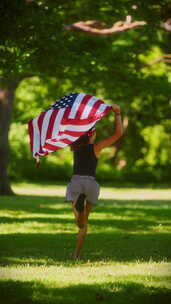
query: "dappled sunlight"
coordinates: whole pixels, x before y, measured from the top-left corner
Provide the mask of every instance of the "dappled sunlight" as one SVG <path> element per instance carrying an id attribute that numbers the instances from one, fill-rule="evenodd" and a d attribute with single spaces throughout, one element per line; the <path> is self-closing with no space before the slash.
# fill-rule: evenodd
<path id="1" fill-rule="evenodd" d="M 21 183 L 23 184 L 19 184 L 13 185 L 13 189 L 16 194 L 23 195 L 27 195 L 44 196 L 51 196 L 64 197 L 65 195 L 65 188 L 64 186 L 54 185 L 41 185 L 29 184 Z"/>
<path id="2" fill-rule="evenodd" d="M 125 188 L 105 187 L 101 187 L 100 197 L 101 199 L 128 200 L 151 200 L 156 199 L 167 200 L 171 199 L 171 189 L 149 189 L 143 188 L 145 189 Z M 24 195 L 45 196 L 54 196 L 64 198 L 65 196 L 66 187 L 67 183 L 65 186 L 57 185 L 42 185 L 28 184 L 22 183 L 20 184 L 14 184 L 13 187 L 14 192 L 15 192 L 20 195 Z"/>
<path id="3" fill-rule="evenodd" d="M 116 263 L 114 269 L 109 265 L 107 261 L 101 261 L 94 263 L 89 262 L 91 261 L 79 262 L 68 262 L 68 265 L 63 265 L 63 267 L 60 265 L 52 265 L 47 268 L 46 261 L 44 260 L 44 266 L 31 266 L 27 260 L 24 266 L 14 267 L 6 267 L 5 272 L 2 266 L 0 269 L 1 275 L 3 272 L 3 278 L 8 279 L 12 278 L 18 280 L 26 280 L 35 279 L 37 280 L 42 279 L 46 279 L 48 276 L 48 281 L 55 281 L 55 272 L 57 278 L 61 277 L 62 278 L 64 273 L 68 273 L 68 266 L 70 269 L 70 276 L 67 277 L 63 283 L 63 285 L 68 284 L 68 282 L 76 282 L 79 276 L 79 281 L 82 282 L 90 277 L 95 281 L 97 281 L 97 277 L 99 282 L 110 281 L 112 275 L 112 280 L 119 276 L 123 276 L 136 275 L 138 280 L 138 275 L 148 279 L 148 276 L 152 275 L 156 280 L 160 274 L 163 281 L 162 277 L 166 277 L 170 275 L 171 263 L 164 262 L 156 263 L 152 261 L 145 263 L 138 261 L 135 263 L 130 263 L 124 264 Z M 20 259 L 15 259 L 14 259 L 16 263 Z M 81 265 L 81 270 L 79 269 Z M 24 258 L 23 263 L 24 265 Z"/>
<path id="4" fill-rule="evenodd" d="M 11 197 L 3 197 L 0 206 L 0 240 L 1 244 L 0 261 L 0 289 L 7 284 L 10 289 L 18 288 L 20 294 L 23 287 L 23 299 L 21 295 L 21 303 L 25 303 L 26 293 L 30 300 L 30 292 L 33 292 L 32 297 L 36 303 L 37 299 L 47 303 L 47 299 L 53 303 L 70 304 L 71 293 L 75 303 L 79 303 L 80 293 L 86 292 L 86 297 L 83 301 L 96 303 L 100 299 L 105 299 L 104 303 L 108 303 L 108 299 L 111 299 L 110 303 L 115 303 L 115 299 L 122 294 L 124 299 L 126 294 L 133 293 L 137 303 L 139 303 L 139 296 L 144 297 L 144 304 L 147 295 L 152 295 L 155 304 L 159 291 L 163 298 L 169 294 L 171 270 L 171 250 L 170 243 L 171 227 L 170 223 L 171 213 L 171 200 L 165 198 L 161 200 L 163 189 L 153 200 L 148 188 L 148 199 L 137 199 L 136 195 L 140 194 L 143 189 L 135 189 L 135 193 L 130 189 L 110 189 L 109 198 L 107 198 L 107 188 L 102 188 L 102 194 L 106 198 L 101 198 L 98 205 L 93 209 L 89 219 L 88 232 L 82 255 L 80 260 L 73 260 L 72 255 L 75 245 L 78 228 L 76 227 L 71 204 L 65 202 L 64 196 L 41 194 L 34 185 L 32 194 L 28 194 L 29 185 L 21 186 L 22 195 Z M 61 193 L 65 191 L 65 187 L 60 185 Z M 118 199 L 112 198 L 117 193 Z M 66 298 L 65 290 L 70 295 Z M 153 195 L 158 192 L 152 189 Z M 47 190 L 51 193 L 52 186 Z M 135 199 L 130 199 L 131 194 Z M 42 189 L 39 184 L 38 189 Z"/>
<path id="5" fill-rule="evenodd" d="M 100 196 L 101 199 L 107 199 L 126 200 L 152 200 L 156 199 L 167 200 L 171 199 L 171 190 L 169 189 L 126 189 L 121 187 L 121 189 L 113 188 L 102 188 L 102 190 Z"/>

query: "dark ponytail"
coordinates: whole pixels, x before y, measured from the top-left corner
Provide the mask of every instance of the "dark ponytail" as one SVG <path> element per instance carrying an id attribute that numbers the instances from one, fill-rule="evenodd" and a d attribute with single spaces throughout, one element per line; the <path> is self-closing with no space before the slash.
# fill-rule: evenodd
<path id="1" fill-rule="evenodd" d="M 75 151 L 83 147 L 88 145 L 89 143 L 89 137 L 87 132 L 86 134 L 85 134 L 80 137 L 74 142 L 70 145 L 72 146 L 70 146 L 72 151 Z"/>

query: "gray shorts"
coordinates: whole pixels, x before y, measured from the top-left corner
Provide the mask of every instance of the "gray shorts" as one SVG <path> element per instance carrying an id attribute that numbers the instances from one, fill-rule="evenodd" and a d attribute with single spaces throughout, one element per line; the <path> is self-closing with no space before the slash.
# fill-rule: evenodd
<path id="1" fill-rule="evenodd" d="M 90 203 L 94 205 L 96 205 L 99 195 L 100 186 L 99 185 L 93 176 L 89 176 L 73 175 L 73 176 L 70 183 L 68 184 L 66 192 L 66 201 L 71 201 L 73 202 L 77 200 L 78 196 L 82 193 L 84 193 L 86 196 L 86 200 Z"/>

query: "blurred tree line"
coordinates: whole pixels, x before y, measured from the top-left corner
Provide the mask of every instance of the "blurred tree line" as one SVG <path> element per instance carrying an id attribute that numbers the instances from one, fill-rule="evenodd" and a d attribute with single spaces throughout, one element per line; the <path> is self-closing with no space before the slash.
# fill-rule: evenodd
<path id="1" fill-rule="evenodd" d="M 28 139 L 27 122 L 62 96 L 71 92 L 84 92 L 98 96 L 108 103 L 116 103 L 121 106 L 125 131 L 123 137 L 115 146 L 105 149 L 101 158 L 97 175 L 98 179 L 104 181 L 132 181 L 145 182 L 154 181 L 165 182 L 170 179 L 171 159 L 170 160 L 171 132 L 171 66 L 163 60 L 165 54 L 170 53 L 170 32 L 166 30 L 160 25 L 170 17 L 171 9 L 170 1 L 162 0 L 157 2 L 152 0 L 145 1 L 107 0 L 78 0 L 74 1 L 26 0 L 2 0 L 0 4 L 1 20 L 0 49 L 0 143 L 0 194 L 12 193 L 8 176 L 14 179 L 49 180 L 68 180 L 72 173 L 72 155 L 69 148 L 64 149 L 43 158 L 41 168 L 37 169 L 30 153 Z M 105 28 L 110 28 L 113 23 L 123 19 L 130 14 L 134 20 L 144 20 L 146 25 L 111 35 L 94 35 L 65 30 L 65 25 L 79 21 L 98 20 L 103 23 Z M 114 117 L 110 115 L 97 123 L 97 141 L 113 133 Z"/>

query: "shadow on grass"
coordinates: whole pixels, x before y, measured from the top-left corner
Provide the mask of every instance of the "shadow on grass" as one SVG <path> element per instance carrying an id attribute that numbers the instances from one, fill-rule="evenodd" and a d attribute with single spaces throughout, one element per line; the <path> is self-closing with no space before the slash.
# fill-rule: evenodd
<path id="1" fill-rule="evenodd" d="M 9 281 L 0 281 L 1 299 L 1 304 L 11 304 L 15 303 L 20 304 L 44 304 L 48 303 L 54 304 L 58 303 L 63 304 L 86 304 L 84 303 L 93 304 L 99 303 L 118 304 L 123 304 L 128 303 L 135 304 L 139 303 L 154 304 L 170 304 L 171 300 L 171 290 L 166 288 L 156 287 L 148 287 L 141 284 L 128 281 L 126 282 L 115 282 L 99 284 L 83 284 L 71 285 L 68 287 L 64 287 L 58 288 L 54 287 L 50 287 L 50 283 L 48 286 L 37 281 L 32 281 L 26 282 L 7 280 Z"/>
<path id="2" fill-rule="evenodd" d="M 61 210 L 62 209 L 62 213 L 64 212 L 68 212 L 68 211 L 71 207 L 70 208 L 71 203 L 65 203 L 65 199 L 61 197 L 53 196 L 45 196 L 25 195 L 21 195 L 19 196 L 0 196 L 1 201 L 0 206 L 0 210 L 15 210 L 29 212 L 38 213 L 36 212 L 45 213 L 56 214 L 56 212 L 60 212 L 60 208 Z M 51 208 L 50 205 L 54 205 L 56 204 L 58 205 L 63 203 L 62 208 L 60 206 L 59 210 L 57 206 L 56 208 Z"/>
<path id="3" fill-rule="evenodd" d="M 68 212 L 71 208 L 71 202 L 65 202 L 65 197 L 49 196 L 22 195 L 20 196 L 16 196 L 12 197 L 8 196 L 0 196 L 1 200 L 0 206 L 0 210 L 11 210 L 37 213 L 54 214 L 63 214 Z M 164 217 L 166 216 L 171 218 L 171 200 L 158 200 L 157 198 L 154 200 L 150 200 L 144 199 L 146 200 L 130 199 L 126 200 L 106 199 L 100 199 L 98 205 L 93 209 L 99 213 L 115 213 L 117 214 L 137 209 L 145 214 L 146 213 L 156 215 L 154 214 L 161 216 L 161 213 Z"/>
<path id="4" fill-rule="evenodd" d="M 151 260 L 156 261 L 171 260 L 171 256 L 170 254 L 171 250 L 170 237 L 166 234 L 144 234 L 114 233 L 90 233 L 87 237 L 83 252 L 83 262 L 88 260 L 93 262 L 97 261 L 106 260 L 125 262 L 138 261 L 136 260 L 147 261 Z M 54 234 L 35 234 L 28 233 L 30 234 L 15 233 L 17 234 L 11 234 L 1 235 L 0 239 L 1 247 L 1 256 L 0 261 L 1 265 L 20 264 L 47 265 L 51 265 L 63 263 L 72 263 L 70 255 L 74 249 L 75 243 L 75 234 L 62 233 Z"/>

